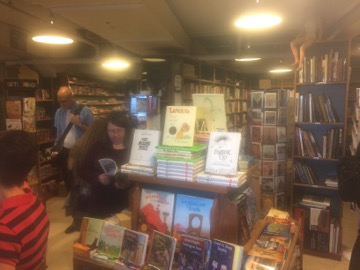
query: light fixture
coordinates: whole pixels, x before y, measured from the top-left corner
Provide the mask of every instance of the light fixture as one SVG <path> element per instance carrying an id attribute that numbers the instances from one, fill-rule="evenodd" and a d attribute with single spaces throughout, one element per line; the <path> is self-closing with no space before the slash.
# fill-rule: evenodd
<path id="1" fill-rule="evenodd" d="M 253 58 L 249 57 L 247 58 L 236 58 L 235 61 L 244 62 L 256 61 L 261 59 L 262 58 L 251 57 Z"/>
<path id="2" fill-rule="evenodd" d="M 276 69 L 270 70 L 270 73 L 285 73 L 293 71 L 291 70 L 293 69 L 283 68 L 278 68 L 280 69 Z"/>
<path id="3" fill-rule="evenodd" d="M 110 59 L 106 61 L 101 65 L 104 67 L 110 69 L 118 70 L 120 69 L 124 69 L 128 67 L 129 67 L 129 63 L 125 61 L 117 59 Z"/>
<path id="4" fill-rule="evenodd" d="M 235 23 L 236 26 L 240 28 L 251 29 L 257 29 L 261 28 L 270 27 L 279 24 L 282 20 L 279 16 L 267 14 L 260 14 L 256 15 L 251 15 L 238 19 Z"/>
<path id="5" fill-rule="evenodd" d="M 150 62 L 164 62 L 167 60 L 163 58 L 142 58 L 143 61 Z"/>

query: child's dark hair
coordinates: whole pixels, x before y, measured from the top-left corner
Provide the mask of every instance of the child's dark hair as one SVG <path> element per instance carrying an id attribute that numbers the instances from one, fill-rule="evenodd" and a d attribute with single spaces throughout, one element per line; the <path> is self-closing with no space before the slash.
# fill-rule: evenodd
<path id="1" fill-rule="evenodd" d="M 37 160 L 37 145 L 35 135 L 22 130 L 13 130 L 0 133 L 0 184 L 5 187 L 21 186 L 26 179 L 26 176 L 35 165 Z"/>

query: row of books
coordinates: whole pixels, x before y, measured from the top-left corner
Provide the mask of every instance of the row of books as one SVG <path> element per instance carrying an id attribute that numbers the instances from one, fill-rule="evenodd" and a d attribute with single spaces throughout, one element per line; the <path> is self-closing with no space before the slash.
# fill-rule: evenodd
<path id="1" fill-rule="evenodd" d="M 343 128 L 332 128 L 326 131 L 326 134 L 321 135 L 322 143 L 317 141 L 312 131 L 304 129 L 296 126 L 295 133 L 295 142 L 296 146 L 295 149 L 296 155 L 315 158 L 334 159 L 339 158 L 341 155 L 342 144 L 343 138 Z M 320 148 L 320 144 L 321 143 L 322 147 Z"/>
<path id="2" fill-rule="evenodd" d="M 313 93 L 309 93 L 301 94 L 297 91 L 295 98 L 295 106 L 296 110 L 295 117 L 295 122 L 326 123 L 333 123 L 340 122 L 340 119 L 336 109 L 330 96 L 323 93 L 320 95 L 313 95 Z"/>
<path id="3" fill-rule="evenodd" d="M 328 82 L 344 82 L 346 79 L 346 68 L 347 62 L 346 58 L 341 58 L 338 51 L 330 50 L 329 52 L 318 56 L 304 57 L 303 68 L 299 72 L 299 83 L 305 83 Z"/>

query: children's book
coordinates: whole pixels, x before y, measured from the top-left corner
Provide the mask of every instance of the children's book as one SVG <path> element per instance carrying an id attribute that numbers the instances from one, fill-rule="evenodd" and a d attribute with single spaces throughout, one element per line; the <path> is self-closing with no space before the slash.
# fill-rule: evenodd
<path id="1" fill-rule="evenodd" d="M 22 130 L 22 123 L 21 119 L 8 119 L 7 117 L 6 122 L 6 130 Z"/>
<path id="2" fill-rule="evenodd" d="M 203 133 L 201 132 L 209 133 L 212 131 L 226 131 L 227 129 L 226 122 L 227 124 L 226 118 L 226 114 L 224 96 L 223 94 L 216 94 L 207 93 L 203 94 L 192 94 L 193 105 L 197 107 L 196 118 L 196 129 L 197 133 Z"/>
<path id="3" fill-rule="evenodd" d="M 241 270 L 244 253 L 244 248 L 245 247 L 215 239 L 212 242 L 210 259 L 209 264 L 209 269 L 214 269 Z"/>
<path id="4" fill-rule="evenodd" d="M 120 253 L 120 262 L 128 266 L 132 266 L 141 267 L 144 263 L 146 255 L 147 246 L 148 240 L 148 235 L 133 230 L 125 229 L 122 246 Z"/>
<path id="5" fill-rule="evenodd" d="M 99 240 L 101 232 L 104 222 L 104 220 L 87 217 L 83 217 L 82 220 L 80 231 L 80 238 L 79 243 L 84 246 L 88 246 L 92 248 L 93 249 L 97 247 L 98 245 Z"/>
<path id="6" fill-rule="evenodd" d="M 211 240 L 203 238 L 196 237 L 188 235 L 182 235 L 181 240 L 180 247 L 180 251 L 178 255 L 178 269 L 185 269 L 189 270 L 196 269 L 208 269 L 207 267 L 210 255 L 211 245 Z"/>
<path id="7" fill-rule="evenodd" d="M 156 147 L 159 143 L 160 139 L 160 131 L 156 130 L 147 130 L 135 129 L 134 133 L 131 151 L 129 163 L 136 165 L 151 166 L 155 166 L 155 157 Z"/>
<path id="8" fill-rule="evenodd" d="M 239 153 L 240 147 L 241 137 L 241 133 L 235 132 L 216 132 L 214 131 L 210 133 L 209 146 L 207 152 L 205 171 L 206 173 L 210 173 L 224 175 L 228 175 L 235 176 L 237 173 Z"/>
<path id="9" fill-rule="evenodd" d="M 269 223 L 267 223 L 264 228 L 263 230 L 263 234 L 264 233 L 272 235 L 287 237 L 290 237 L 291 235 L 291 224 L 270 223 Z"/>
<path id="10" fill-rule="evenodd" d="M 103 255 L 107 257 L 107 260 L 114 261 L 118 259 L 120 254 L 120 251 L 122 246 L 125 229 L 126 228 L 120 227 L 120 226 L 108 223 L 104 223 L 99 240 L 99 244 L 97 249 L 97 253 Z"/>
<path id="11" fill-rule="evenodd" d="M 176 197 L 173 232 L 172 235 L 179 240 L 183 234 L 206 238 L 210 238 L 210 215 L 213 204 L 213 199 L 192 196 L 180 194 L 177 194 Z"/>
<path id="12" fill-rule="evenodd" d="M 235 176 L 220 175 L 207 173 L 203 171 L 197 174 L 197 182 L 205 183 L 223 186 L 234 187 L 239 187 L 246 182 L 246 173 L 244 172 L 237 172 Z"/>
<path id="13" fill-rule="evenodd" d="M 244 265 L 244 269 L 259 269 L 274 270 L 281 269 L 279 264 L 278 263 L 275 259 L 259 257 L 260 256 L 253 256 L 249 255 L 246 259 Z"/>
<path id="14" fill-rule="evenodd" d="M 19 100 L 7 100 L 6 103 L 6 108 L 7 118 L 12 119 L 21 119 L 22 114 L 22 110 L 21 101 Z"/>
<path id="15" fill-rule="evenodd" d="M 170 236 L 162 233 L 158 231 L 154 230 L 150 247 L 150 251 L 148 261 L 148 266 L 161 270 L 168 270 L 172 269 L 172 264 L 175 252 L 176 244 L 176 238 Z"/>
<path id="16" fill-rule="evenodd" d="M 151 234 L 154 229 L 163 233 L 170 234 L 172 230 L 175 195 L 174 193 L 164 191 L 154 190 L 146 188 L 143 188 L 141 192 L 140 207 L 138 225 L 138 231 L 151 235 Z"/>
<path id="17" fill-rule="evenodd" d="M 196 106 L 167 106 L 166 110 L 163 134 L 163 138 L 162 145 L 190 147 L 193 146 L 195 129 L 196 110 Z"/>
<path id="18" fill-rule="evenodd" d="M 113 176 L 119 171 L 118 167 L 116 163 L 113 159 L 107 158 L 102 158 L 104 159 L 99 159 L 98 161 L 102 168 L 105 174 L 112 176 Z"/>

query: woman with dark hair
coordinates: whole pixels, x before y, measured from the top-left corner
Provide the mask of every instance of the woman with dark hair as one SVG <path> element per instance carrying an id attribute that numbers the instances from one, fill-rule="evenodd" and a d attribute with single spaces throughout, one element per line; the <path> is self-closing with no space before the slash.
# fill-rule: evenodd
<path id="1" fill-rule="evenodd" d="M 114 160 L 119 168 L 124 164 L 128 162 L 130 153 L 130 140 L 132 133 L 132 128 L 136 128 L 133 123 L 126 113 L 119 111 L 114 111 L 108 116 L 106 128 L 107 130 L 105 138 L 98 140 L 88 151 L 77 171 L 79 177 L 90 184 L 90 196 L 87 212 L 90 217 L 99 218 L 105 218 L 128 207 L 129 196 L 128 195 L 131 184 L 127 179 L 126 175 L 122 174 L 118 172 L 114 175 L 105 174 L 99 162 L 100 159 L 107 158 Z"/>

